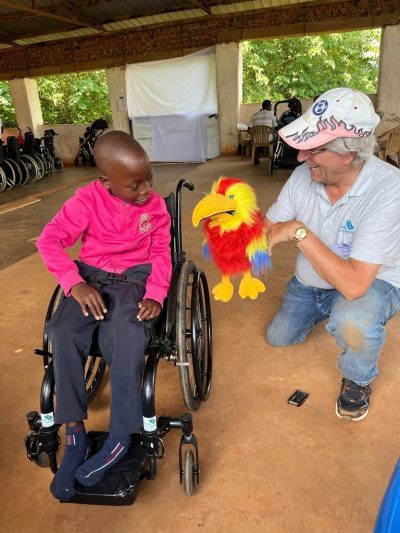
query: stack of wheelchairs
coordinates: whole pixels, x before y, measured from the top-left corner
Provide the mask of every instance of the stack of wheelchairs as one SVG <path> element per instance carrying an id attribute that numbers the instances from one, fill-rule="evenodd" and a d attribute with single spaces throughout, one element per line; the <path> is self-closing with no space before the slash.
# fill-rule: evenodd
<path id="1" fill-rule="evenodd" d="M 43 138 L 35 138 L 31 128 L 28 127 L 28 131 L 23 134 L 19 128 L 20 133 L 19 137 L 13 136 L 8 136 L 5 144 L 0 139 L 0 192 L 16 187 L 36 182 L 53 173 L 54 168 L 57 170 L 62 170 L 63 164 L 61 160 L 57 155 L 54 144 L 54 137 L 58 134 L 52 129 L 45 130 Z"/>
<path id="2" fill-rule="evenodd" d="M 193 262 L 187 259 L 182 247 L 181 222 L 181 206 L 182 188 L 195 189 L 191 182 L 181 179 L 177 186 L 176 193 L 171 193 L 165 200 L 171 219 L 171 248 L 173 271 L 169 292 L 161 314 L 157 319 L 146 323 L 150 331 L 150 340 L 147 347 L 142 391 L 143 397 L 143 432 L 134 435 L 130 450 L 124 458 L 110 469 L 100 483 L 92 487 L 86 487 L 77 483 L 77 492 L 69 502 L 105 505 L 130 505 L 135 501 L 140 480 L 144 478 L 151 480 L 156 477 L 157 461 L 165 455 L 163 437 L 173 428 L 180 429 L 182 434 L 179 446 L 179 477 L 186 493 L 190 495 L 194 492 L 195 482 L 199 483 L 199 461 L 198 442 L 194 433 L 191 413 L 184 413 L 179 417 L 161 416 L 157 418 L 155 407 L 155 388 L 157 367 L 161 358 L 171 362 L 178 368 L 181 390 L 187 409 L 194 412 L 209 397 L 212 380 L 212 326 L 210 300 L 206 276 Z M 52 345 L 45 333 L 43 339 L 43 348 L 33 351 L 43 358 L 44 372 L 40 393 L 40 413 L 31 410 L 27 415 L 30 432 L 25 438 L 27 457 L 39 466 L 50 467 L 54 474 L 57 470 L 56 454 L 60 444 L 59 425 L 54 423 L 54 402 L 58 393 L 55 389 L 52 356 Z M 100 352 L 96 337 L 94 336 L 90 353 L 85 365 L 85 374 L 87 401 L 93 400 L 99 390 L 105 371 L 106 364 Z M 50 301 L 45 320 L 45 325 L 65 297 L 61 289 L 57 287 Z M 107 432 L 89 432 L 94 444 L 93 454 L 99 450 L 107 436 Z"/>

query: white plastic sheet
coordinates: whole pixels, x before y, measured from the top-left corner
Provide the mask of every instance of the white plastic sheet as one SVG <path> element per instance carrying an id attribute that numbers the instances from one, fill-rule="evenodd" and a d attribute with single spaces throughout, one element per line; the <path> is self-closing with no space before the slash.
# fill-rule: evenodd
<path id="1" fill-rule="evenodd" d="M 127 94 L 128 112 L 135 132 L 135 125 L 151 124 L 152 151 L 152 160 L 163 161 L 205 161 L 207 157 L 207 116 L 217 113 L 216 71 L 215 64 L 215 49 L 212 47 L 184 57 L 152 62 L 127 65 Z"/>

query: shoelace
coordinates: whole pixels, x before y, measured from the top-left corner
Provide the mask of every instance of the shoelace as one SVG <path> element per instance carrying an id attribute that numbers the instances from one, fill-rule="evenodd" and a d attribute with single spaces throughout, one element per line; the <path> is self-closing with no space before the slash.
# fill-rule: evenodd
<path id="1" fill-rule="evenodd" d="M 353 402 L 362 401 L 370 394 L 370 386 L 361 386 L 350 380 L 345 379 L 343 380 L 344 386 L 343 392 L 345 393 L 346 398 L 349 402 Z"/>

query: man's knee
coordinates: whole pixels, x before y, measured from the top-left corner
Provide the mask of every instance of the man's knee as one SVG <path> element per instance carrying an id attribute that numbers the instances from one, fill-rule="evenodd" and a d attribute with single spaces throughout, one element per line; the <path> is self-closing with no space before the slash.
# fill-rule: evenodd
<path id="1" fill-rule="evenodd" d="M 266 336 L 266 342 L 272 346 L 281 347 L 287 346 L 291 343 L 286 334 L 282 330 L 282 329 L 276 326 L 273 320 L 267 327 Z"/>
<path id="2" fill-rule="evenodd" d="M 327 328 L 330 333 L 336 338 L 340 345 L 344 342 L 348 347 L 355 351 L 365 351 L 368 338 L 376 338 L 382 334 L 383 330 L 383 325 L 379 317 L 379 310 L 374 308 L 362 301 L 362 298 L 349 301 L 342 297 L 337 303 L 332 311 Z"/>

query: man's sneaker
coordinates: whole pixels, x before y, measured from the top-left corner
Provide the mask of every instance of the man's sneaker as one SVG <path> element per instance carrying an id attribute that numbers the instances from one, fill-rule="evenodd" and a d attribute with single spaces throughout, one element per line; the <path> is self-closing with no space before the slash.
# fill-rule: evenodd
<path id="1" fill-rule="evenodd" d="M 362 386 L 350 380 L 343 378 L 342 381 L 341 391 L 336 403 L 336 413 L 338 417 L 348 420 L 357 421 L 363 420 L 367 416 L 369 408 L 369 397 L 371 393 L 371 387 L 368 385 Z"/>

